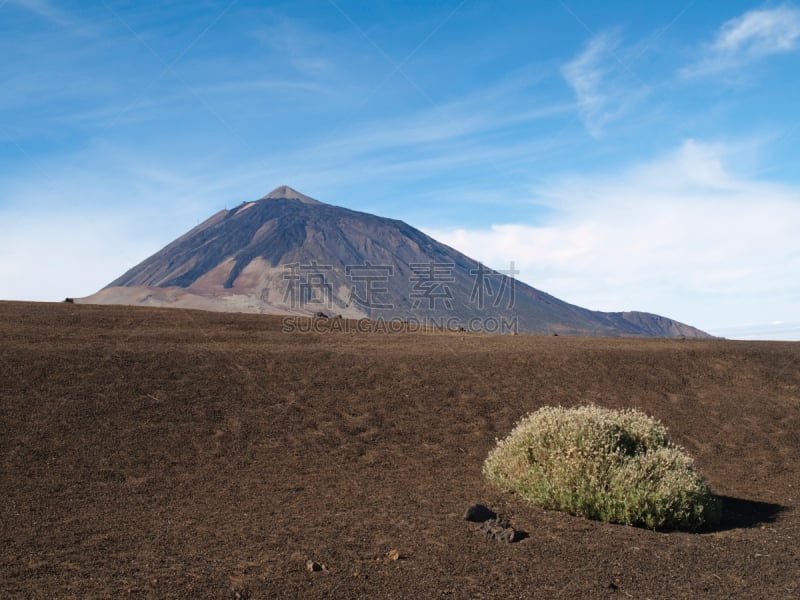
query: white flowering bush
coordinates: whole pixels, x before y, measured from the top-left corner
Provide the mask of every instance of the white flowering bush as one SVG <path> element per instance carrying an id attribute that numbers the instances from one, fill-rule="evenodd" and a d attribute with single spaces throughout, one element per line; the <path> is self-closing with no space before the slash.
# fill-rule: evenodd
<path id="1" fill-rule="evenodd" d="M 682 449 L 671 442 L 666 429 L 661 423 L 637 410 L 613 410 L 590 406 L 574 408 L 545 407 L 522 419 L 507 438 L 499 441 L 484 463 L 483 472 L 488 479 L 506 491 L 514 491 L 529 501 L 545 509 L 558 510 L 596 520 L 657 529 L 693 530 L 718 523 L 721 515 L 721 503 L 695 468 L 692 460 Z"/>

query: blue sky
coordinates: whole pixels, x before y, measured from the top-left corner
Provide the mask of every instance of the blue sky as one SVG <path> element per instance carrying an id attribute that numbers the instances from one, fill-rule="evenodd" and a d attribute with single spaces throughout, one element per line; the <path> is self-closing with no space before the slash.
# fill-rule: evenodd
<path id="1" fill-rule="evenodd" d="M 643 310 L 662 314 L 728 337 L 800 340 L 800 6 L 790 3 L 719 2 L 463 1 L 396 2 L 336 0 L 269 2 L 207 0 L 163 2 L 0 0 L 0 225 L 0 298 L 42 300 L 89 295 L 217 210 L 257 198 L 283 183 L 322 201 L 403 220 L 497 269 L 514 261 L 523 281 L 568 301 L 596 310 Z"/>

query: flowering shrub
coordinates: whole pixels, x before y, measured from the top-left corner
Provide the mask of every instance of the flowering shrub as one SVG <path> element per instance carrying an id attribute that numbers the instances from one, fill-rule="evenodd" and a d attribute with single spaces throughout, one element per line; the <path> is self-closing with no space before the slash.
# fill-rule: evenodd
<path id="1" fill-rule="evenodd" d="M 721 504 L 700 474 L 695 471 L 692 460 L 683 449 L 671 443 L 666 429 L 661 423 L 637 410 L 613 410 L 590 406 L 571 408 L 544 407 L 521 420 L 508 437 L 498 442 L 485 461 L 483 468 L 484 475 L 503 489 L 516 492 L 529 501 L 545 509 L 560 510 L 591 519 L 657 529 L 693 530 L 718 523 L 721 515 Z"/>

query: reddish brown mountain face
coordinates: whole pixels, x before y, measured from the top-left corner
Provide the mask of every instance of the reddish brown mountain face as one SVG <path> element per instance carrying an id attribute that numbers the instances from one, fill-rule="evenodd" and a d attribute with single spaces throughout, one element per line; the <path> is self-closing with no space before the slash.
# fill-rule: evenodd
<path id="1" fill-rule="evenodd" d="M 499 333 L 527 333 L 606 336 L 709 337 L 701 331 L 666 318 L 639 312 L 607 313 L 592 311 L 567 303 L 516 280 L 512 264 L 506 274 L 494 271 L 402 222 L 325 204 L 283 185 L 262 198 L 216 214 L 82 302 L 112 304 L 134 304 L 196 308 L 221 311 L 284 314 L 313 314 L 318 313 L 391 322 L 398 320 L 447 329 Z"/>

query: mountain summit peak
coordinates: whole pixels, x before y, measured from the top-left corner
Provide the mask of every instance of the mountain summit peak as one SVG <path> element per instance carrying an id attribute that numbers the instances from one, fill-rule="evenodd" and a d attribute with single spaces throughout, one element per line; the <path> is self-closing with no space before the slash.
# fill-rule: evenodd
<path id="1" fill-rule="evenodd" d="M 261 198 L 261 200 L 272 199 L 289 199 L 296 200 L 308 204 L 321 204 L 321 202 L 303 194 L 286 185 L 281 185 L 276 188 L 266 195 Z"/>

